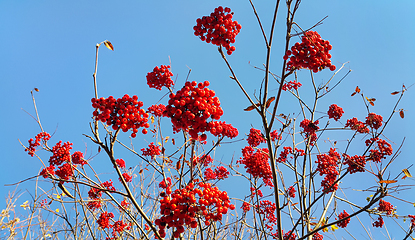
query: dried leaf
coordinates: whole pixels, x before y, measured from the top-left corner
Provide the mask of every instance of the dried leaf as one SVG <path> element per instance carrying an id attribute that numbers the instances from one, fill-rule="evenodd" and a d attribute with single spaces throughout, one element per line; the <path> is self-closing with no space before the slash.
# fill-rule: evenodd
<path id="1" fill-rule="evenodd" d="M 165 137 L 165 143 L 167 143 L 169 139 L 169 136 Z"/>
<path id="2" fill-rule="evenodd" d="M 403 171 L 406 177 L 412 177 L 412 176 L 409 171 L 408 169 L 404 169 L 401 171 Z"/>
<path id="3" fill-rule="evenodd" d="M 179 161 L 178 160 L 176 164 L 176 168 L 178 171 L 181 167 L 181 162 Z"/>
<path id="4" fill-rule="evenodd" d="M 294 206 L 298 204 L 298 202 L 294 203 L 290 206 Z"/>
<path id="5" fill-rule="evenodd" d="M 175 140 L 176 139 L 172 138 L 172 144 L 175 145 Z"/>
<path id="6" fill-rule="evenodd" d="M 154 116 L 152 116 L 150 117 L 151 121 L 151 124 L 155 123 L 154 122 Z"/>
<path id="7" fill-rule="evenodd" d="M 374 103 L 373 102 L 369 102 L 370 104 L 370 105 L 374 106 Z"/>
<path id="8" fill-rule="evenodd" d="M 404 112 L 402 108 L 399 113 L 401 118 L 404 118 Z"/>
<path id="9" fill-rule="evenodd" d="M 106 40 L 105 39 L 104 43 L 107 48 L 113 51 L 114 51 L 114 48 L 110 41 Z"/>
<path id="10" fill-rule="evenodd" d="M 142 168 L 139 172 L 139 174 L 142 174 L 143 173 L 143 169 Z"/>
<path id="11" fill-rule="evenodd" d="M 357 93 L 355 92 L 354 92 L 350 95 L 353 96 Z"/>
<path id="12" fill-rule="evenodd" d="M 275 97 L 272 97 L 268 99 L 266 103 L 266 108 L 269 108 L 270 104 L 275 100 Z"/>
<path id="13" fill-rule="evenodd" d="M 360 93 L 360 91 L 361 91 L 359 87 L 357 86 L 355 90 L 356 93 Z"/>
<path id="14" fill-rule="evenodd" d="M 244 111 L 253 111 L 251 110 L 255 109 L 255 105 L 258 107 L 259 105 L 260 107 L 260 103 L 258 103 L 254 105 L 252 105 L 244 109 Z"/>
<path id="15" fill-rule="evenodd" d="M 98 148 L 98 153 L 100 153 L 101 149 L 100 145 Z"/>
<path id="16" fill-rule="evenodd" d="M 35 91 L 38 92 L 39 92 L 39 89 L 38 88 L 34 88 Z"/>
<path id="17" fill-rule="evenodd" d="M 382 180 L 378 182 L 381 183 L 387 183 L 385 184 L 395 183 L 398 181 L 396 180 Z"/>
<path id="18" fill-rule="evenodd" d="M 396 92 L 392 92 L 391 95 L 395 95 L 401 92 L 399 91 L 394 91 Z"/>

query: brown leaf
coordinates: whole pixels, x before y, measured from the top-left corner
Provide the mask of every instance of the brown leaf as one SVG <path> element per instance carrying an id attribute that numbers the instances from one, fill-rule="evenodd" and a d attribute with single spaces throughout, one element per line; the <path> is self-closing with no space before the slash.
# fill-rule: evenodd
<path id="1" fill-rule="evenodd" d="M 244 109 L 244 111 L 253 111 L 251 110 L 255 109 L 255 105 L 258 107 L 259 105 L 260 107 L 260 103 L 258 103 L 254 105 L 252 105 Z"/>
<path id="2" fill-rule="evenodd" d="M 172 138 L 172 144 L 175 145 L 175 140 L 176 139 Z"/>
<path id="3" fill-rule="evenodd" d="M 139 174 L 142 174 L 143 173 L 143 169 L 142 168 L 139 172 Z"/>
<path id="4" fill-rule="evenodd" d="M 357 93 L 355 92 L 350 95 L 353 96 Z"/>
<path id="5" fill-rule="evenodd" d="M 101 150 L 101 147 L 99 145 L 98 152 L 98 154 Z"/>
<path id="6" fill-rule="evenodd" d="M 35 91 L 38 92 L 39 92 L 39 89 L 38 88 L 34 88 Z"/>
<path id="7" fill-rule="evenodd" d="M 404 169 L 401 171 L 403 171 L 406 177 L 412 177 L 412 175 L 410 174 L 408 169 Z"/>
<path id="8" fill-rule="evenodd" d="M 275 100 L 275 97 L 272 97 L 268 99 L 266 103 L 266 108 L 269 108 L 270 104 Z"/>
<path id="9" fill-rule="evenodd" d="M 109 49 L 113 51 L 114 51 L 114 48 L 110 41 L 106 40 L 105 39 L 104 44 L 108 49 Z"/>
<path id="10" fill-rule="evenodd" d="M 399 113 L 401 118 L 404 118 L 404 112 L 402 108 Z"/>
<path id="11" fill-rule="evenodd" d="M 181 167 L 181 162 L 179 161 L 178 160 L 176 164 L 176 168 L 178 171 Z"/>
<path id="12" fill-rule="evenodd" d="M 401 92 L 399 91 L 394 91 L 396 92 L 392 92 L 391 95 L 395 95 Z"/>
<path id="13" fill-rule="evenodd" d="M 360 91 L 361 91 L 359 87 L 357 86 L 355 90 L 355 92 L 360 93 Z"/>
<path id="14" fill-rule="evenodd" d="M 385 184 L 395 183 L 398 181 L 396 180 L 382 180 L 378 182 L 381 183 L 387 183 Z"/>
<path id="15" fill-rule="evenodd" d="M 374 106 L 374 103 L 373 102 L 369 102 L 370 104 L 370 105 Z"/>

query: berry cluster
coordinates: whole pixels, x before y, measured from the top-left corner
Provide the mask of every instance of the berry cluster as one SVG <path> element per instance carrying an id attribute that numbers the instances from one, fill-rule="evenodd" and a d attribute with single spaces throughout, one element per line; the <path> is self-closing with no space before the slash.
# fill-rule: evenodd
<path id="1" fill-rule="evenodd" d="M 292 198 L 295 198 L 295 195 L 296 191 L 294 187 L 295 186 L 290 186 L 287 190 L 288 196 Z"/>
<path id="2" fill-rule="evenodd" d="M 321 182 L 321 186 L 323 187 L 323 192 L 327 194 L 327 193 L 335 191 L 338 187 L 338 182 L 334 185 L 333 185 L 336 180 L 338 175 L 339 175 L 338 168 L 337 170 L 340 157 L 340 155 L 332 148 L 330 148 L 330 150 L 328 154 L 321 154 L 317 155 L 317 159 L 319 159 L 314 163 L 318 163 L 316 171 L 318 171 L 320 175 L 320 176 L 325 175 L 325 179 Z"/>
<path id="3" fill-rule="evenodd" d="M 269 163 L 269 153 L 267 148 L 257 149 L 256 153 L 251 146 L 247 146 L 242 149 L 242 153 L 243 157 L 239 160 L 237 162 L 245 165 L 246 172 L 250 174 L 255 178 L 260 177 L 266 185 L 271 187 L 273 186 L 272 179 L 272 174 L 271 169 Z"/>
<path id="4" fill-rule="evenodd" d="M 156 66 L 153 70 L 153 71 L 148 73 L 146 77 L 147 79 L 147 84 L 148 84 L 150 88 L 154 88 L 158 90 L 161 90 L 163 86 L 169 88 L 173 85 L 174 85 L 174 83 L 171 78 L 174 74 L 169 71 L 170 65 L 161 65 L 160 67 Z"/>
<path id="5" fill-rule="evenodd" d="M 25 151 L 27 151 L 29 155 L 33 157 L 37 147 L 41 145 L 40 141 L 43 140 L 43 142 L 47 142 L 51 137 L 50 134 L 49 134 L 45 132 L 41 132 L 35 136 L 35 140 L 33 143 L 33 138 L 32 138 L 28 140 L 29 144 L 29 147 L 25 148 Z"/>
<path id="6" fill-rule="evenodd" d="M 211 16 L 204 16 L 201 18 L 197 19 L 197 25 L 193 27 L 194 32 L 195 36 L 199 36 L 201 40 L 218 46 L 222 45 L 227 50 L 227 54 L 231 55 L 234 50 L 235 52 L 235 46 L 230 46 L 230 44 L 235 42 L 235 38 L 241 29 L 241 25 L 236 21 L 232 21 L 233 13 L 229 7 L 224 8 L 222 6 L 215 8 L 214 12 L 209 15 Z"/>
<path id="7" fill-rule="evenodd" d="M 252 128 L 251 128 L 248 136 L 247 141 L 249 145 L 249 146 L 253 147 L 257 147 L 259 144 L 267 142 L 266 141 L 266 140 L 263 136 L 260 130 Z"/>
<path id="8" fill-rule="evenodd" d="M 336 68 L 335 66 L 331 64 L 331 54 L 328 52 L 332 49 L 332 45 L 329 42 L 322 39 L 320 35 L 316 32 L 312 31 L 306 31 L 302 37 L 302 42 L 300 43 L 298 42 L 287 51 L 283 58 L 285 60 L 289 60 L 287 64 L 287 71 L 304 68 L 311 70 L 316 73 L 321 70 L 327 67 L 333 72 Z"/>
<path id="9" fill-rule="evenodd" d="M 391 215 L 393 213 L 394 209 L 392 204 L 388 202 L 383 200 L 382 198 L 379 202 L 379 204 L 378 211 L 382 212 L 386 212 L 387 215 Z"/>
<path id="10" fill-rule="evenodd" d="M 90 201 L 89 200 L 87 205 L 89 209 L 94 210 L 95 210 L 101 207 L 101 204 L 102 190 L 98 188 L 91 187 L 91 188 L 88 192 L 88 196 L 91 200 Z M 113 184 L 112 180 L 108 180 L 110 181 L 103 182 L 101 185 L 102 188 L 107 189 L 111 191 L 115 191 L 116 190 L 113 186 Z"/>
<path id="11" fill-rule="evenodd" d="M 277 130 L 275 130 L 270 133 L 271 139 L 272 141 L 281 140 L 282 138 L 282 137 L 280 134 L 279 136 Z"/>
<path id="12" fill-rule="evenodd" d="M 93 113 L 93 115 L 97 121 L 101 121 L 111 126 L 115 130 L 121 129 L 123 132 L 127 132 L 128 130 L 132 129 L 133 133 L 132 132 L 131 137 L 135 138 L 139 128 L 144 127 L 142 131 L 143 135 L 147 133 L 147 128 L 150 126 L 148 122 L 148 112 L 147 114 L 143 108 L 142 110 L 143 103 L 139 101 L 137 96 L 130 97 L 127 93 L 121 98 L 116 99 L 111 96 L 107 98 L 91 99 L 92 107 L 96 109 Z"/>
<path id="13" fill-rule="evenodd" d="M 348 119 L 346 123 L 345 127 L 350 127 L 351 129 L 356 131 L 360 133 L 369 133 L 369 130 L 365 124 L 366 123 L 364 123 L 360 121 L 359 122 L 357 118 L 351 118 L 353 119 Z"/>
<path id="14" fill-rule="evenodd" d="M 222 191 L 208 183 L 198 183 L 196 189 L 194 183 L 190 183 L 184 188 L 175 190 L 170 196 L 164 196 L 160 201 L 160 212 L 162 216 L 161 218 L 155 220 L 155 223 L 158 227 L 160 236 L 164 238 L 166 235 L 166 228 L 174 228 L 173 235 L 174 238 L 179 238 L 180 234 L 184 232 L 184 225 L 196 228 L 198 224 L 197 219 L 200 218 L 204 219 L 205 225 L 210 225 L 210 221 L 218 221 L 222 220 L 222 215 L 227 213 L 229 209 L 233 210 L 235 206 L 231 204 L 228 196 L 226 192 Z"/>
<path id="15" fill-rule="evenodd" d="M 166 108 L 165 105 L 161 104 L 157 105 L 153 105 L 148 108 L 147 113 L 151 113 L 153 115 L 157 117 L 161 117 Z"/>
<path id="16" fill-rule="evenodd" d="M 204 154 L 200 157 L 194 157 L 193 159 L 193 163 L 194 165 L 199 164 L 200 164 L 206 167 L 211 163 L 213 162 L 213 160 L 211 156 L 209 155 Z"/>
<path id="17" fill-rule="evenodd" d="M 323 235 L 322 235 L 317 232 L 318 233 L 314 233 L 312 239 L 313 240 L 323 240 Z"/>
<path id="18" fill-rule="evenodd" d="M 334 118 L 335 121 L 338 121 L 342 116 L 344 112 L 342 108 L 337 106 L 336 104 L 333 104 L 329 106 L 329 109 L 327 113 L 329 117 L 329 119 L 332 118 Z"/>
<path id="19" fill-rule="evenodd" d="M 343 155 L 344 159 L 343 164 L 348 165 L 348 170 L 350 174 L 352 174 L 358 172 L 365 172 L 365 170 L 364 168 L 366 164 L 366 160 L 365 156 L 361 156 L 357 155 L 350 157 L 349 155 L 345 154 Z"/>
<path id="20" fill-rule="evenodd" d="M 383 117 L 374 113 L 369 113 L 367 117 L 366 118 L 366 125 L 370 126 L 371 128 L 376 129 L 376 130 L 382 126 Z"/>
<path id="21" fill-rule="evenodd" d="M 338 226 L 342 228 L 346 228 L 348 224 L 349 224 L 351 219 L 349 218 L 347 219 L 346 219 L 342 221 L 337 223 Z M 338 215 L 339 220 L 349 217 L 349 214 L 344 210 L 343 212 Z"/>
<path id="22" fill-rule="evenodd" d="M 293 89 L 297 90 L 298 88 L 302 86 L 303 85 L 299 82 L 295 81 L 291 81 L 284 83 L 282 87 L 282 90 L 285 91 Z"/>
<path id="23" fill-rule="evenodd" d="M 377 148 L 379 149 L 372 149 L 369 151 L 370 153 L 367 159 L 368 161 L 372 161 L 378 163 L 379 163 L 384 159 L 388 156 L 392 155 L 393 151 L 391 144 L 382 139 L 378 139 L 377 142 Z"/>
<path id="24" fill-rule="evenodd" d="M 411 229 L 414 230 L 415 226 L 415 215 L 408 215 L 408 216 L 411 220 Z"/>
<path id="25" fill-rule="evenodd" d="M 229 172 L 225 167 L 221 166 L 218 166 L 214 171 L 210 168 L 207 168 L 204 173 L 205 179 L 206 181 L 213 180 L 222 180 L 226 178 L 228 178 Z"/>
<path id="26" fill-rule="evenodd" d="M 233 138 L 238 134 L 238 131 L 230 125 L 223 122 L 217 122 L 213 120 L 220 120 L 218 119 L 223 115 L 223 111 L 220 105 L 219 97 L 215 97 L 215 92 L 207 87 L 211 84 L 207 81 L 200 83 L 194 82 L 186 82 L 185 86 L 175 94 L 171 92 L 170 97 L 169 104 L 163 114 L 165 116 L 170 118 L 173 125 L 173 129 L 176 133 L 181 130 L 188 131 L 193 139 L 199 139 L 199 138 L 198 134 L 209 130 L 215 136 L 221 135 Z M 202 141 L 206 140 L 206 135 L 202 135 L 200 139 Z M 213 119 L 209 123 L 208 122 L 209 119 Z"/>
<path id="27" fill-rule="evenodd" d="M 271 231 L 273 230 L 273 226 L 276 224 L 277 220 L 276 216 L 274 214 L 276 210 L 276 204 L 272 202 L 267 200 L 263 200 L 257 205 L 256 206 L 257 213 L 260 214 L 264 215 L 264 220 L 266 220 L 266 222 L 265 226 Z"/>
<path id="28" fill-rule="evenodd" d="M 383 216 L 379 216 L 377 220 L 378 221 L 375 221 L 372 225 L 375 227 L 382 228 L 384 224 L 384 221 L 382 217 Z"/>
<path id="29" fill-rule="evenodd" d="M 129 183 L 127 182 L 132 182 L 132 177 L 129 173 L 125 172 L 122 174 L 122 176 L 125 181 L 125 182 Z M 122 182 L 121 178 L 119 178 L 119 181 Z"/>
<path id="30" fill-rule="evenodd" d="M 160 146 L 157 145 L 156 147 L 152 141 L 148 146 L 148 148 L 145 148 L 141 149 L 141 150 L 143 154 L 143 156 L 151 156 L 149 157 L 154 158 L 156 156 L 161 155 L 161 151 Z"/>
<path id="31" fill-rule="evenodd" d="M 319 120 L 317 120 L 314 122 L 309 121 L 311 120 L 305 119 L 300 123 L 300 127 L 301 127 L 305 130 L 303 130 L 306 135 L 306 139 L 310 139 L 308 140 L 311 146 L 313 146 L 315 141 L 317 140 L 317 136 L 315 132 L 320 129 L 319 128 L 317 125 L 319 124 Z"/>

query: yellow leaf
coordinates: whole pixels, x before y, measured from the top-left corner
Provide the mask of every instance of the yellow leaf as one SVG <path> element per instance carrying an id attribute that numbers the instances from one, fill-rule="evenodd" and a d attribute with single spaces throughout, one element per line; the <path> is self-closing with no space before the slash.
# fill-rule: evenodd
<path id="1" fill-rule="evenodd" d="M 154 122 L 154 116 L 151 116 L 150 118 L 151 120 L 152 125 Z"/>
<path id="2" fill-rule="evenodd" d="M 169 139 L 169 136 L 165 137 L 165 143 L 167 143 Z"/>
<path id="3" fill-rule="evenodd" d="M 107 48 L 113 51 L 114 51 L 114 48 L 110 41 L 106 40 L 105 39 L 104 43 Z"/>
<path id="4" fill-rule="evenodd" d="M 403 171 L 406 177 L 412 177 L 412 175 L 410 174 L 408 169 L 404 169 L 401 171 Z"/>
<path id="5" fill-rule="evenodd" d="M 161 142 L 156 143 L 161 146 L 162 146 Z"/>
<path id="6" fill-rule="evenodd" d="M 22 207 L 24 208 L 25 211 L 27 207 L 28 208 L 30 209 L 30 207 L 28 203 L 28 200 L 26 201 L 21 205 L 19 206 Z"/>
<path id="7" fill-rule="evenodd" d="M 332 224 L 331 229 L 333 232 L 339 228 L 335 225 L 333 225 Z"/>
<path id="8" fill-rule="evenodd" d="M 55 210 L 58 214 L 59 213 L 59 209 L 58 208 Z"/>

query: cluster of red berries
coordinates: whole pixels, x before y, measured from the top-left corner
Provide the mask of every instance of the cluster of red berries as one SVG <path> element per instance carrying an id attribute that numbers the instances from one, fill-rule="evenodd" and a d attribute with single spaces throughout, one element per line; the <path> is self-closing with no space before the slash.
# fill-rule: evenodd
<path id="1" fill-rule="evenodd" d="M 43 142 L 47 142 L 51 137 L 50 134 L 49 134 L 45 132 L 41 132 L 35 136 L 35 140 L 33 143 L 33 138 L 32 138 L 28 140 L 29 144 L 29 147 L 25 148 L 25 151 L 27 151 L 29 155 L 33 157 L 37 147 L 41 145 L 41 140 L 43 140 Z"/>
<path id="2" fill-rule="evenodd" d="M 102 190 L 98 188 L 91 187 L 89 191 L 88 192 L 88 196 L 90 200 L 87 205 L 89 209 L 94 210 L 99 209 L 101 206 L 101 204 Z M 115 191 L 116 190 L 113 186 L 113 184 L 112 180 L 108 180 L 110 181 L 103 182 L 101 185 L 101 187 L 107 189 L 111 191 Z"/>
<path id="3" fill-rule="evenodd" d="M 316 131 L 320 129 L 319 128 L 317 125 L 319 124 L 319 120 L 314 121 L 316 122 L 311 122 L 311 120 L 305 119 L 300 123 L 300 127 L 301 127 L 305 130 L 303 130 L 306 135 L 306 139 L 310 139 L 308 141 L 312 147 L 317 139 Z"/>
<path id="4" fill-rule="evenodd" d="M 332 118 L 334 118 L 335 121 L 338 121 L 342 116 L 344 112 L 343 109 L 335 104 L 333 104 L 329 106 L 329 109 L 327 113 L 329 117 L 329 119 Z"/>
<path id="5" fill-rule="evenodd" d="M 293 89 L 297 90 L 298 88 L 302 86 L 303 85 L 299 82 L 295 81 L 291 81 L 284 83 L 282 89 L 284 91 L 290 90 Z"/>
<path id="6" fill-rule="evenodd" d="M 173 125 L 173 129 L 176 133 L 181 130 L 188 131 L 192 138 L 197 140 L 199 138 L 198 134 L 209 130 L 215 136 L 221 135 L 233 138 L 238 134 L 237 130 L 230 125 L 223 122 L 217 122 L 213 120 L 219 120 L 223 113 L 220 103 L 219 98 L 215 96 L 215 92 L 206 87 L 210 85 L 209 81 L 198 83 L 195 81 L 191 82 L 186 82 L 184 87 L 175 94 L 171 92 L 169 100 L 163 115 L 170 118 Z M 207 136 L 203 133 L 200 140 L 205 141 Z M 211 118 L 213 121 L 208 122 Z"/>
<path id="7" fill-rule="evenodd" d="M 369 133 L 369 130 L 365 124 L 366 123 L 364 123 L 360 121 L 356 118 L 351 118 L 353 119 L 348 119 L 346 123 L 345 127 L 350 127 L 351 129 L 356 131 L 360 133 Z"/>
<path id="8" fill-rule="evenodd" d="M 250 131 L 250 133 L 248 135 L 247 141 L 249 145 L 249 146 L 253 147 L 257 147 L 259 144 L 267 142 L 260 130 L 258 129 L 251 128 Z"/>
<path id="9" fill-rule="evenodd" d="M 377 220 L 372 224 L 374 227 L 382 228 L 384 224 L 384 220 L 383 220 L 382 216 L 379 216 Z"/>
<path id="10" fill-rule="evenodd" d="M 379 149 L 371 149 L 368 157 L 367 160 L 379 163 L 384 159 L 388 156 L 392 155 L 393 151 L 391 144 L 382 139 L 378 139 L 377 142 L 377 148 Z"/>
<path id="11" fill-rule="evenodd" d="M 156 147 L 152 141 L 148 146 L 148 148 L 145 148 L 141 149 L 141 150 L 143 154 L 143 156 L 151 156 L 149 157 L 154 158 L 156 156 L 161 155 L 161 151 L 160 146 L 157 145 Z"/>
<path id="12" fill-rule="evenodd" d="M 286 162 L 288 154 L 294 154 L 296 156 L 304 156 L 305 154 L 304 150 L 295 148 L 295 152 L 294 153 L 291 147 L 283 147 L 283 151 L 281 151 L 280 155 L 277 159 L 276 161 L 279 163 Z M 293 157 L 294 156 L 291 156 L 291 160 Z"/>
<path id="13" fill-rule="evenodd" d="M 148 108 L 147 113 L 151 113 L 153 115 L 157 117 L 161 117 L 166 108 L 165 105 L 161 104 L 157 105 L 153 105 Z"/>
<path id="14" fill-rule="evenodd" d="M 326 67 L 333 71 L 337 68 L 331 64 L 331 54 L 328 52 L 333 48 L 329 41 L 323 40 L 317 32 L 313 31 L 306 31 L 302 37 L 302 42 L 300 43 L 298 42 L 287 51 L 282 59 L 286 60 L 290 59 L 287 64 L 287 70 L 289 71 L 303 68 L 311 70 L 316 73 Z"/>
<path id="15" fill-rule="evenodd" d="M 200 164 L 206 167 L 211 163 L 213 162 L 213 158 L 209 155 L 204 154 L 200 157 L 196 157 L 196 155 L 193 159 L 193 163 L 194 165 L 199 164 Z"/>
<path id="16" fill-rule="evenodd" d="M 256 153 L 251 146 L 247 146 L 242 149 L 242 157 L 236 162 L 245 165 L 246 172 L 250 174 L 255 178 L 262 178 L 263 182 L 268 186 L 273 187 L 272 178 L 272 172 L 269 163 L 269 153 L 267 148 L 257 149 Z"/>
<path id="17" fill-rule="evenodd" d="M 130 225 L 120 220 L 119 221 L 115 221 L 114 224 L 110 224 L 110 219 L 114 218 L 114 214 L 112 212 L 108 213 L 107 211 L 103 212 L 102 212 L 97 220 L 97 222 L 98 226 L 102 229 L 111 228 L 113 229 L 112 236 L 111 238 L 105 238 L 108 239 L 120 239 L 121 236 L 124 230 L 128 230 L 132 227 Z"/>
<path id="18" fill-rule="evenodd" d="M 411 220 L 411 229 L 414 230 L 415 226 L 415 215 L 408 215 L 408 216 Z"/>
<path id="19" fill-rule="evenodd" d="M 343 212 L 338 215 L 339 220 L 344 219 L 343 221 L 337 223 L 338 226 L 342 228 L 346 228 L 348 224 L 349 224 L 351 219 L 350 218 L 346 219 L 345 220 L 345 218 L 349 217 L 349 214 L 344 210 Z"/>
<path id="20" fill-rule="evenodd" d="M 295 198 L 295 195 L 296 191 L 294 187 L 295 186 L 290 186 L 287 190 L 288 196 L 292 198 Z"/>
<path id="21" fill-rule="evenodd" d="M 184 232 L 184 225 L 196 228 L 198 224 L 197 218 L 203 218 L 205 225 L 210 225 L 211 221 L 218 221 L 222 220 L 222 216 L 227 213 L 229 209 L 233 210 L 235 206 L 231 204 L 228 196 L 226 192 L 222 191 L 208 183 L 198 183 L 196 189 L 194 183 L 190 183 L 184 188 L 175 190 L 170 196 L 164 196 L 160 201 L 160 212 L 162 216 L 154 221 L 158 227 L 160 236 L 164 238 L 166 235 L 166 228 L 174 228 L 173 235 L 174 238 L 179 238 L 180 234 Z"/>
<path id="22" fill-rule="evenodd" d="M 319 159 L 314 163 L 317 163 L 317 167 L 316 171 L 318 171 L 320 175 L 320 176 L 325 175 L 325 178 L 322 180 L 321 185 L 323 188 L 323 192 L 327 194 L 327 193 L 332 192 L 338 189 L 338 183 L 334 184 L 339 174 L 338 169 L 338 165 L 340 158 L 339 152 L 338 154 L 335 149 L 331 148 L 328 154 L 321 154 L 317 155 L 317 159 Z"/>
<path id="23" fill-rule="evenodd" d="M 143 103 L 140 101 L 138 101 L 138 97 L 135 95 L 131 98 L 127 93 L 121 98 L 116 99 L 111 96 L 107 98 L 101 98 L 97 99 L 93 98 L 91 99 L 92 107 L 96 109 L 93 113 L 93 115 L 97 121 L 101 121 L 111 126 L 115 130 L 121 129 L 123 132 L 127 132 L 128 130 L 132 129 L 133 133 L 132 132 L 131 137 L 135 138 L 139 128 L 144 127 L 142 131 L 143 134 L 146 134 L 149 127 L 148 119 L 149 115 L 142 109 Z"/>
<path id="24" fill-rule="evenodd" d="M 209 15 L 211 16 L 204 16 L 201 18 L 197 19 L 197 25 L 193 27 L 194 32 L 195 36 L 199 36 L 201 40 L 218 46 L 222 45 L 227 50 L 227 54 L 231 55 L 234 50 L 235 52 L 235 47 L 229 45 L 235 42 L 235 38 L 241 29 L 241 25 L 236 21 L 232 21 L 233 13 L 229 7 L 224 8 L 221 6 L 215 9 L 214 12 Z"/>
<path id="25" fill-rule="evenodd" d="M 343 164 L 348 165 L 348 172 L 351 174 L 358 172 L 365 172 L 366 158 L 365 156 L 361 156 L 357 155 L 350 157 L 349 155 L 345 154 L 343 154 L 344 159 Z"/>
<path id="26" fill-rule="evenodd" d="M 147 79 L 147 84 L 148 84 L 150 88 L 154 88 L 158 90 L 161 90 L 163 86 L 169 88 L 174 84 L 173 80 L 170 78 L 174 75 L 169 71 L 170 65 L 161 65 L 160 67 L 156 66 L 153 70 L 153 71 L 148 73 L 146 77 Z"/>
<path id="27" fill-rule="evenodd" d="M 277 220 L 277 219 L 274 213 L 275 213 L 276 209 L 276 204 L 272 202 L 267 200 L 263 200 L 257 205 L 256 206 L 257 213 L 260 214 L 264 215 L 264 220 L 266 220 L 266 222 L 265 226 L 271 231 L 273 230 L 273 226 L 276 224 Z"/>
<path id="28" fill-rule="evenodd" d="M 369 113 L 367 117 L 366 118 L 366 125 L 370 126 L 371 128 L 376 129 L 376 130 L 382 126 L 383 117 L 374 113 Z"/>
<path id="29" fill-rule="evenodd" d="M 318 233 L 314 233 L 312 239 L 313 240 L 323 240 L 323 235 L 322 235 L 317 232 Z"/>
<path id="30" fill-rule="evenodd" d="M 214 171 L 210 168 L 207 168 L 204 173 L 204 177 L 206 181 L 213 180 L 222 180 L 226 178 L 228 178 L 229 172 L 225 167 L 221 166 L 218 166 Z"/>
<path id="31" fill-rule="evenodd" d="M 67 180 L 74 175 L 74 169 L 78 165 L 84 165 L 87 163 L 83 157 L 83 152 L 76 152 L 71 155 L 70 151 L 73 144 L 69 142 L 62 144 L 62 141 L 60 141 L 50 149 L 52 155 L 49 159 L 49 165 L 40 172 L 40 175 L 46 178 L 56 175 L 58 177 L 63 180 Z M 30 156 L 34 156 L 34 152 L 36 151 L 36 147 L 40 146 L 42 140 L 46 147 L 46 145 L 51 136 L 47 132 L 42 132 L 37 134 L 34 141 L 32 138 L 28 141 L 30 146 L 25 149 Z M 55 167 L 59 168 L 55 171 Z"/>
<path id="32" fill-rule="evenodd" d="M 379 206 L 377 210 L 381 212 L 386 212 L 387 215 L 391 215 L 393 213 L 394 209 L 392 204 L 388 202 L 383 200 L 382 198 L 379 202 Z"/>

